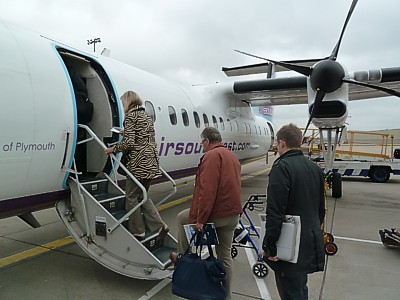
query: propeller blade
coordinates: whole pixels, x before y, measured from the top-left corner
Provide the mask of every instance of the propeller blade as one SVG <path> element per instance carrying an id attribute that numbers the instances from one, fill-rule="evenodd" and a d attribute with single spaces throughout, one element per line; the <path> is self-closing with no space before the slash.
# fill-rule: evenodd
<path id="1" fill-rule="evenodd" d="M 398 97 L 400 97 L 400 92 L 398 92 L 394 90 L 379 86 L 367 83 L 360 82 L 353 79 L 347 78 L 343 78 L 342 81 L 344 82 L 353 84 L 367 87 L 385 92 L 385 93 Z"/>
<path id="2" fill-rule="evenodd" d="M 309 118 L 303 134 L 302 138 L 303 140 L 305 136 L 309 126 L 312 120 L 312 117 L 311 114 Z"/>
<path id="3" fill-rule="evenodd" d="M 308 76 L 311 74 L 312 70 L 312 68 L 283 62 L 277 61 L 276 61 L 258 56 L 251 54 L 238 50 L 233 50 L 235 51 L 242 54 L 257 58 L 265 60 L 271 62 L 275 64 L 304 75 L 307 76 Z"/>
<path id="4" fill-rule="evenodd" d="M 329 58 L 331 60 L 336 60 L 339 50 L 341 42 L 342 39 L 348 23 L 350 19 L 355 7 L 357 4 L 358 0 L 353 0 L 343 27 L 338 41 Z"/>
<path id="5" fill-rule="evenodd" d="M 315 113 L 322 102 L 323 99 L 326 93 L 318 89 L 316 95 L 314 103 L 313 108 L 309 117 L 307 124 L 305 128 L 305 130 L 303 134 L 303 139 L 305 135 L 311 122 L 314 117 Z"/>

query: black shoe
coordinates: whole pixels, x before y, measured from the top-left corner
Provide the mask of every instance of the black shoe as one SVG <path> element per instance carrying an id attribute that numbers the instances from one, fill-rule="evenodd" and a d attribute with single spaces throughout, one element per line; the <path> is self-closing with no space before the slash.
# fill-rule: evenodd
<path id="1" fill-rule="evenodd" d="M 168 233 L 169 232 L 169 228 L 167 226 L 163 226 L 159 229 L 158 233 L 160 237 L 160 238 L 164 238 Z"/>

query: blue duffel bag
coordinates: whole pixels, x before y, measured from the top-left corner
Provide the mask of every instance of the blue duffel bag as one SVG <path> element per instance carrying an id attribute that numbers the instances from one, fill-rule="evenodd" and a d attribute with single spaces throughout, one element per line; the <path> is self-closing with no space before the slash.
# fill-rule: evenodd
<path id="1" fill-rule="evenodd" d="M 179 254 L 176 261 L 172 281 L 172 293 L 181 297 L 193 300 L 219 300 L 227 298 L 227 281 L 225 269 L 222 261 L 215 258 L 211 247 L 208 243 L 207 245 L 210 256 L 205 259 L 201 259 L 201 250 L 203 245 L 201 244 L 196 246 L 196 252 L 191 254 L 190 250 L 190 245 L 184 254 Z M 198 233 L 196 240 L 201 241 L 205 232 L 204 230 Z"/>

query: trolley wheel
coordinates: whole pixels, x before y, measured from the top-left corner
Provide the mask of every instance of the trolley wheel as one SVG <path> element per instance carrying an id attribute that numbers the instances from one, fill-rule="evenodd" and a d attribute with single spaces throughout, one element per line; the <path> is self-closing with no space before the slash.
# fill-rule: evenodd
<path id="1" fill-rule="evenodd" d="M 238 254 L 238 251 L 236 247 L 234 246 L 232 246 L 231 249 L 231 255 L 232 259 L 236 258 Z"/>
<path id="2" fill-rule="evenodd" d="M 338 251 L 338 247 L 335 243 L 331 242 L 326 242 L 325 245 L 325 253 L 330 256 L 331 256 L 335 255 Z"/>
<path id="3" fill-rule="evenodd" d="M 261 278 L 266 277 L 268 274 L 268 268 L 266 264 L 262 262 L 258 262 L 254 264 L 252 270 L 254 275 Z"/>
<path id="4" fill-rule="evenodd" d="M 248 207 L 249 209 L 249 211 L 253 211 L 254 209 L 254 205 L 250 203 Z"/>
<path id="5" fill-rule="evenodd" d="M 334 241 L 334 236 L 332 234 L 328 233 L 324 233 L 324 240 L 325 242 L 329 242 L 333 243 Z"/>

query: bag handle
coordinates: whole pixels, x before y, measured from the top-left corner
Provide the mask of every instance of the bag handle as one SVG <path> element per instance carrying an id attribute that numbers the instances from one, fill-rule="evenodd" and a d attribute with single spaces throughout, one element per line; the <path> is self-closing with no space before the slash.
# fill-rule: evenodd
<path id="1" fill-rule="evenodd" d="M 212 248 L 210 244 L 206 243 L 203 244 L 203 236 L 205 236 L 207 235 L 206 231 L 203 226 L 202 230 L 197 232 L 193 234 L 190 240 L 189 245 L 185 253 L 186 254 L 188 253 L 191 247 L 191 246 L 194 242 L 196 239 L 195 247 L 196 245 L 196 254 L 201 255 L 202 250 L 204 245 L 207 245 L 208 251 L 210 256 L 214 258 L 214 254 Z"/>

